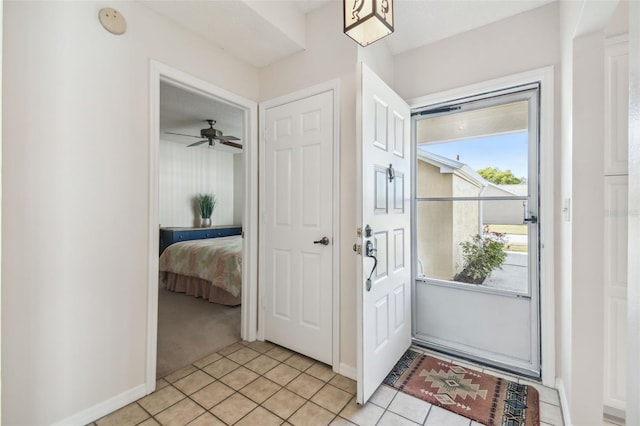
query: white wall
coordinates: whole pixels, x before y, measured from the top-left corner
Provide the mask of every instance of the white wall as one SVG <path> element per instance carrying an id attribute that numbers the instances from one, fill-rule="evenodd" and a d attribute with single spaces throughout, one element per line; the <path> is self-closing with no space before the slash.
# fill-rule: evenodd
<path id="1" fill-rule="evenodd" d="M 217 203 L 211 218 L 212 225 L 232 225 L 236 216 L 235 207 L 236 190 L 235 179 L 237 174 L 235 170 L 234 153 L 202 147 L 187 148 L 184 144 L 161 140 L 159 150 L 159 207 L 160 227 L 183 227 L 200 226 L 200 211 L 193 201 L 195 196 L 202 193 L 214 193 Z M 242 186 L 239 192 L 243 193 Z"/>
<path id="2" fill-rule="evenodd" d="M 604 107 L 604 38 L 602 32 L 574 39 L 573 56 L 573 118 L 572 211 L 572 284 L 571 293 L 572 307 L 571 366 L 573 373 L 571 383 L 573 394 L 570 404 L 572 422 L 577 425 L 590 424 L 602 417 L 602 392 L 593 392 L 593 389 L 603 389 L 603 376 L 594 372 L 600 372 L 604 364 L 603 352 L 604 284 L 603 252 L 604 194 L 603 173 Z"/>
<path id="3" fill-rule="evenodd" d="M 260 70 L 260 100 L 267 100 L 333 79 L 339 79 L 341 95 L 340 104 L 341 114 L 340 149 L 340 222 L 335 224 L 341 253 L 340 280 L 341 284 L 340 331 L 340 363 L 356 372 L 356 264 L 361 259 L 352 252 L 352 246 L 355 241 L 356 220 L 355 213 L 356 170 L 355 133 L 355 109 L 357 50 L 357 44 L 342 33 L 341 2 L 330 2 L 307 16 L 307 50 Z"/>
<path id="4" fill-rule="evenodd" d="M 127 19 L 128 32 L 118 37 L 103 30 L 97 19 L 100 2 L 4 2 L 2 237 L 3 252 L 2 263 L 2 424 L 42 425 L 56 423 L 138 388 L 145 382 L 148 263 L 149 138 L 149 62 L 152 58 L 252 100 L 258 97 L 258 71 L 231 59 L 228 55 L 135 2 L 110 3 Z"/>
<path id="5" fill-rule="evenodd" d="M 572 40 L 580 13 L 581 7 L 580 2 L 560 2 L 560 40 L 562 61 L 560 90 L 562 98 L 561 109 L 561 140 L 560 161 L 562 165 L 557 175 L 560 179 L 560 189 L 561 207 L 568 210 L 561 215 L 561 220 L 557 222 L 560 229 L 557 254 L 559 260 L 556 264 L 556 273 L 559 278 L 560 295 L 558 304 L 560 325 L 557 335 L 557 353 L 559 357 L 557 372 L 561 400 L 566 408 L 563 413 L 568 424 L 571 424 L 568 401 L 572 399 L 572 390 L 571 383 L 573 375 L 572 363 L 573 347 L 571 343 L 572 327 L 572 300 L 571 296 L 572 282 L 572 252 L 571 248 L 572 234 L 571 217 L 573 208 L 571 204 L 572 172 L 572 140 L 573 122 L 572 109 L 573 87 L 572 83 L 573 67 L 573 45 Z"/>
<path id="6" fill-rule="evenodd" d="M 553 3 L 483 27 L 406 52 L 395 57 L 394 88 L 405 100 L 500 77 L 559 63 L 558 28 L 558 3 Z"/>
<path id="7" fill-rule="evenodd" d="M 604 115 L 604 29 L 613 14 L 617 2 L 583 2 L 560 2 L 560 20 L 562 55 L 562 140 L 561 199 L 571 199 L 570 212 L 560 223 L 561 244 L 559 252 L 560 260 L 557 264 L 562 281 L 562 288 L 559 305 L 562 306 L 560 334 L 561 343 L 559 384 L 566 424 L 595 424 L 602 421 L 602 391 L 593 392 L 593 389 L 602 389 L 603 343 L 603 254 L 602 250 L 603 232 L 602 226 L 593 226 L 603 221 L 603 182 L 596 177 L 602 174 L 603 165 Z"/>

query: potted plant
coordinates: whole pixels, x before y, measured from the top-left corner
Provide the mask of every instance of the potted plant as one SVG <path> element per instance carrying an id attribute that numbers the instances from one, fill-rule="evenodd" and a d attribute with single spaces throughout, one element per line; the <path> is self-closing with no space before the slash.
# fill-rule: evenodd
<path id="1" fill-rule="evenodd" d="M 209 193 L 199 194 L 195 197 L 200 209 L 201 221 L 201 227 L 207 227 L 211 226 L 211 216 L 216 205 L 216 198 L 214 194 Z"/>
<path id="2" fill-rule="evenodd" d="M 472 241 L 467 241 L 460 243 L 462 249 L 464 262 L 462 271 L 456 274 L 454 278 L 454 281 L 477 284 L 482 284 L 487 277 L 497 268 L 501 269 L 506 257 L 505 249 L 507 248 L 505 234 L 489 231 L 488 227 L 483 228 L 483 235 L 477 234 L 472 237 Z"/>

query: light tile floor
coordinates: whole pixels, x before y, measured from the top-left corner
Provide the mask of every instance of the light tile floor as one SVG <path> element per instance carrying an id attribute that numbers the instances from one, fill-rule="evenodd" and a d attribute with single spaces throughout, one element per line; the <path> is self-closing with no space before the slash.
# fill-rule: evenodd
<path id="1" fill-rule="evenodd" d="M 366 405 L 358 406 L 355 402 L 356 385 L 354 381 L 333 372 L 331 367 L 267 342 L 238 342 L 157 381 L 157 387 L 155 392 L 96 421 L 93 425 L 101 426 L 114 425 L 120 426 L 185 425 L 195 426 L 214 425 L 266 426 L 273 425 L 358 425 L 362 426 L 385 425 L 467 426 L 478 426 L 478 423 L 385 386 L 381 386 Z M 465 362 L 454 361 L 458 364 L 531 385 L 539 390 L 542 426 L 563 426 L 557 391 L 526 380 Z M 425 351 L 446 361 L 453 361 L 439 354 Z"/>

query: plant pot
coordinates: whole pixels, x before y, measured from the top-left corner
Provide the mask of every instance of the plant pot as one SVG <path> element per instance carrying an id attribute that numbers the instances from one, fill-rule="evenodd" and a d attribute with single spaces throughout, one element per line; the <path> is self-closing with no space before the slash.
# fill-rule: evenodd
<path id="1" fill-rule="evenodd" d="M 210 227 L 211 225 L 211 218 L 201 218 L 201 227 Z"/>

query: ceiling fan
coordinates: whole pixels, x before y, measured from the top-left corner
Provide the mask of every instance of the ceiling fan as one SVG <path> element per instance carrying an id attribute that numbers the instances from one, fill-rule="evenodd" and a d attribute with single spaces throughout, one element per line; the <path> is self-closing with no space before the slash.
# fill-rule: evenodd
<path id="1" fill-rule="evenodd" d="M 199 139 L 204 138 L 206 139 L 187 145 L 187 147 L 197 146 L 202 144 L 208 142 L 209 146 L 214 146 L 215 144 L 214 140 L 218 141 L 222 144 L 239 149 L 244 147 L 240 144 L 231 141 L 239 141 L 240 139 L 234 136 L 223 136 L 223 133 L 213 127 L 216 121 L 211 119 L 206 120 L 209 124 L 210 128 L 201 129 L 200 136 L 189 135 L 171 132 L 166 132 L 164 133 L 169 134 L 197 138 Z"/>

